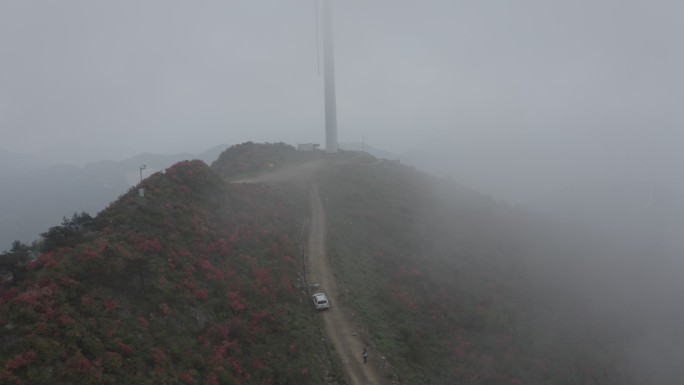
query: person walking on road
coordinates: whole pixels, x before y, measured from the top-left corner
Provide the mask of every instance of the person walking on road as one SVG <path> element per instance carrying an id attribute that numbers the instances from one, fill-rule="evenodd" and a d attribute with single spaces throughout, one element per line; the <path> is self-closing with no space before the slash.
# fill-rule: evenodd
<path id="1" fill-rule="evenodd" d="M 368 355 L 367 349 L 364 347 L 362 354 L 363 358 L 364 364 L 366 364 Z"/>

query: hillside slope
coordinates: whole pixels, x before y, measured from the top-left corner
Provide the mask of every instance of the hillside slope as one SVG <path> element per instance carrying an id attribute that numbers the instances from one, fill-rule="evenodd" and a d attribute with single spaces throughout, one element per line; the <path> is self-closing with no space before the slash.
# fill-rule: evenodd
<path id="1" fill-rule="evenodd" d="M 527 214 L 446 180 L 441 180 L 390 161 L 339 163 L 320 178 L 321 192 L 328 215 L 329 253 L 346 297 L 344 303 L 356 316 L 374 350 L 388 359 L 401 383 L 469 384 L 626 384 L 635 382 L 622 366 L 621 345 L 612 340 L 625 330 L 609 329 L 616 314 L 596 315 L 573 285 L 561 279 L 578 267 L 564 260 L 586 253 L 548 238 L 553 232 Z"/>
<path id="2" fill-rule="evenodd" d="M 579 383 L 616 384 L 639 383 L 625 367 L 624 347 L 618 337 L 635 331 L 617 322 L 619 311 L 598 312 L 589 295 L 603 297 L 599 281 L 583 273 L 582 269 L 598 263 L 582 265 L 602 250 L 585 242 L 590 239 L 579 235 L 577 239 L 527 213 L 460 186 L 452 180 L 436 178 L 395 162 L 379 160 L 366 154 L 343 152 L 326 157 L 326 165 L 318 170 L 313 182 L 319 185 L 326 216 L 327 252 L 343 299 L 334 305 L 352 316 L 361 333 L 360 338 L 370 346 L 372 356 L 387 363 L 392 378 L 398 383 L 471 384 L 575 384 Z M 256 154 L 267 152 L 271 146 L 246 143 L 234 149 L 250 154 L 251 180 L 268 180 L 257 175 L 274 174 Z M 297 154 L 297 161 L 277 163 L 289 174 L 296 174 L 286 165 L 305 164 L 307 154 Z M 294 149 L 279 148 L 278 153 L 289 151 L 294 160 Z M 608 299 L 596 302 L 605 305 Z"/>
<path id="3" fill-rule="evenodd" d="M 145 180 L 145 199 L 132 190 L 90 221 L 69 221 L 46 232 L 42 255 L 27 265 L 22 280 L 0 289 L 0 384 L 136 383 L 143 384 L 344 384 L 342 349 L 335 349 L 320 332 L 327 315 L 314 312 L 300 279 L 305 262 L 301 259 L 312 186 L 318 186 L 324 228 L 326 263 L 332 267 L 336 289 L 335 311 L 349 318 L 374 363 L 382 361 L 383 379 L 396 384 L 592 384 L 596 385 L 671 384 L 684 374 L 678 363 L 682 355 L 684 312 L 679 310 L 681 287 L 668 286 L 657 266 L 629 265 L 629 247 L 608 248 L 597 235 L 552 223 L 468 189 L 449 179 L 440 179 L 397 163 L 350 151 L 328 156 L 321 152 L 299 153 L 285 144 L 249 143 L 229 147 L 210 168 L 198 161 L 180 163 Z M 247 180 L 258 183 L 234 183 L 230 180 Z M 649 244 L 637 251 L 649 253 Z"/>
<path id="4" fill-rule="evenodd" d="M 140 154 L 134 157 L 118 161 L 105 160 L 89 163 L 82 167 L 67 165 L 40 164 L 23 154 L 16 154 L 0 151 L 0 179 L 2 183 L 0 206 L 0 250 L 4 250 L 14 240 L 29 242 L 36 238 L 44 229 L 59 222 L 63 216 L 69 216 L 75 212 L 95 212 L 100 211 L 133 185 L 139 182 L 139 166 L 146 165 L 146 169 L 142 171 L 142 176 L 146 177 L 155 171 L 164 169 L 182 160 L 199 159 L 208 162 L 215 160 L 227 146 L 222 145 L 198 154 L 181 153 L 168 155 Z"/>
<path id="5" fill-rule="evenodd" d="M 15 384 L 164 384 L 319 384 L 325 382 L 326 352 L 313 336 L 319 333 L 308 302 L 296 285 L 301 268 L 298 244 L 307 202 L 298 198 L 304 194 L 260 185 L 227 185 L 200 161 L 182 162 L 145 180 L 146 196 L 141 200 L 133 190 L 95 217 L 94 222 L 84 229 L 78 242 L 46 251 L 36 260 L 29 263 L 26 278 L 13 287 L 3 289 L 0 299 L 1 351 L 0 383 Z"/>

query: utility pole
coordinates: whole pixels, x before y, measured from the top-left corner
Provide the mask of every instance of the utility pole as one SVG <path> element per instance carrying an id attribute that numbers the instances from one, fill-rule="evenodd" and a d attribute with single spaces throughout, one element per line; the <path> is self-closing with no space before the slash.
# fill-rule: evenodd
<path id="1" fill-rule="evenodd" d="M 144 196 L 144 189 L 142 186 L 143 177 L 142 176 L 142 170 L 146 168 L 146 164 L 144 164 L 139 167 L 140 172 L 140 182 L 139 195 L 142 199 Z"/>
<path id="2" fill-rule="evenodd" d="M 143 179 L 142 174 L 142 170 L 146 169 L 146 164 L 142 164 L 144 165 L 141 165 L 139 169 L 140 169 L 140 183 L 142 184 Z"/>

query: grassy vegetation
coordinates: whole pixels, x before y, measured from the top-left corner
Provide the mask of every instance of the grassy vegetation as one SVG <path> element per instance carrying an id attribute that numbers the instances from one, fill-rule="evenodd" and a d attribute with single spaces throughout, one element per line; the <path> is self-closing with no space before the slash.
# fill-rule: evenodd
<path id="1" fill-rule="evenodd" d="M 323 155 L 322 151 L 299 152 L 293 147 L 284 143 L 260 143 L 246 142 L 231 147 L 222 153 L 216 161 L 212 163 L 211 167 L 217 174 L 227 178 L 231 178 L 241 176 L 253 175 L 263 171 L 276 170 L 284 166 L 296 164 L 319 157 Z"/>
<path id="2" fill-rule="evenodd" d="M 331 362 L 320 334 L 320 323 L 297 279 L 301 273 L 300 232 L 309 207 L 307 185 L 226 184 L 223 180 L 315 159 L 320 153 L 299 153 L 285 144 L 256 144 L 249 142 L 229 148 L 210 168 L 198 161 L 180 163 L 143 181 L 144 199 L 133 189 L 96 216 L 77 215 L 43 234 L 42 255 L 27 264 L 23 246 L 3 255 L 19 281 L 0 290 L 0 384 L 310 384 L 343 383 L 338 362 Z M 327 216 L 328 251 L 344 296 L 342 305 L 353 309 L 370 346 L 387 357 L 400 384 L 631 384 L 617 366 L 620 328 L 605 334 L 612 321 L 586 317 L 584 301 L 560 282 L 578 251 L 557 249 L 552 231 L 527 214 L 462 187 L 449 180 L 438 179 L 405 166 L 354 152 L 328 156 L 334 165 L 317 179 Z"/>
<path id="3" fill-rule="evenodd" d="M 1 346 L 0 383 L 7 384 L 239 384 L 323 384 L 329 363 L 318 337 L 319 331 L 307 297 L 297 288 L 300 269 L 299 233 L 307 207 L 303 192 L 256 185 L 228 186 L 201 161 L 182 162 L 145 180 L 145 199 L 131 191 L 98 215 L 75 244 L 48 250 L 27 266 L 26 278 L 13 287 L 4 289 L 0 297 Z"/>
<path id="4" fill-rule="evenodd" d="M 545 283 L 534 273 L 540 264 L 553 264 L 552 246 L 529 255 L 526 245 L 535 241 L 526 230 L 534 221 L 521 212 L 459 186 L 452 181 L 440 180 L 394 162 L 354 162 L 340 165 L 321 178 L 321 192 L 328 215 L 329 252 L 347 294 L 345 303 L 359 313 L 358 318 L 368 330 L 367 339 L 389 359 L 401 382 L 407 384 L 630 384 L 617 370 L 615 346 L 609 348 L 584 322 L 578 322 L 583 309 L 570 294 Z"/>

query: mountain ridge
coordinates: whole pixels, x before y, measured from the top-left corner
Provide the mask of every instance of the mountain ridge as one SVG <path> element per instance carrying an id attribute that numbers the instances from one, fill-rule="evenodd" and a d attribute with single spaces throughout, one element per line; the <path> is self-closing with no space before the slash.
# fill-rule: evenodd
<path id="1" fill-rule="evenodd" d="M 662 265 L 645 270 L 637 261 L 641 250 L 613 249 L 596 234 L 555 223 L 466 188 L 449 178 L 438 178 L 399 163 L 354 152 L 327 155 L 321 151 L 297 152 L 290 145 L 245 143 L 228 148 L 209 166 L 200 161 L 184 161 L 144 179 L 145 198 L 132 189 L 82 227 L 77 216 L 46 233 L 54 245 L 26 264 L 26 278 L 0 290 L 0 325 L 3 329 L 0 379 L 7 383 L 133 383 L 286 384 L 290 383 L 345 384 L 339 352 L 321 337 L 321 318 L 312 308 L 302 280 L 302 241 L 311 181 L 318 184 L 326 216 L 326 249 L 342 298 L 332 305 L 354 318 L 359 336 L 372 352 L 371 359 L 381 359 L 393 383 L 478 384 L 670 384 L 683 372 L 672 358 L 683 341 L 667 330 L 676 330 L 684 315 L 674 304 L 681 289 L 677 280 L 653 281 Z M 323 166 L 304 179 L 240 183 L 236 180 L 307 164 L 319 159 Z M 664 358 L 657 363 L 639 358 L 648 353 Z M 649 325 L 659 326 L 651 335 L 641 333 Z M 668 336 L 670 345 L 661 345 L 661 336 Z"/>
<path id="2" fill-rule="evenodd" d="M 6 249 L 14 239 L 29 243 L 37 238 L 40 231 L 59 222 L 61 218 L 80 211 L 97 212 L 103 209 L 109 203 L 140 181 L 140 168 L 144 163 L 148 168 L 142 171 L 142 176 L 147 177 L 154 172 L 169 167 L 180 160 L 199 159 L 209 163 L 217 158 L 228 145 L 220 145 L 198 154 L 185 154 L 166 155 L 140 154 L 134 157 L 120 161 L 108 161 L 90 162 L 83 167 L 63 164 L 44 164 L 33 166 L 17 162 L 2 163 L 6 166 L 0 168 L 0 179 L 4 181 L 2 199 L 0 203 L 0 250 Z"/>
<path id="3" fill-rule="evenodd" d="M 296 378 L 299 383 L 320 383 L 320 374 L 311 370 L 319 365 L 314 357 L 300 353 L 306 351 L 323 353 L 320 348 L 296 336 L 312 334 L 315 325 L 304 321 L 312 315 L 301 311 L 295 287 L 297 276 L 293 260 L 298 254 L 296 239 L 301 222 L 296 202 L 274 198 L 282 193 L 259 186 L 228 186 L 200 161 L 184 161 L 146 179 L 143 184 L 147 192 L 145 198 L 137 197 L 137 191 L 130 191 L 96 216 L 83 235 L 84 241 L 44 250 L 36 260 L 27 263 L 27 278 L 2 292 L 0 319 L 6 332 L 2 336 L 2 357 L 4 364 L 0 379 L 4 383 L 52 384 L 57 383 L 210 383 L 262 383 L 277 376 L 281 379 Z"/>

